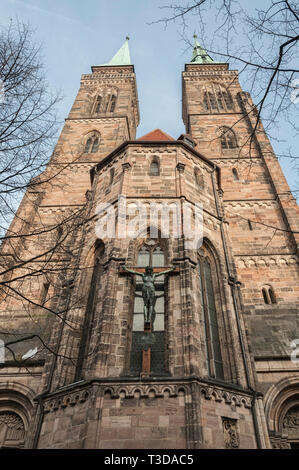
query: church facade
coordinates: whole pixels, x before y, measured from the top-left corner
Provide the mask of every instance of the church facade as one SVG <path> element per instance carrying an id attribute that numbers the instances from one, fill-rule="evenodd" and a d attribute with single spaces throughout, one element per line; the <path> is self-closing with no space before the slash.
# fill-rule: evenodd
<path id="1" fill-rule="evenodd" d="M 128 40 L 108 64 L 93 66 L 90 74 L 83 75 L 77 96 L 46 169 L 30 184 L 7 234 L 22 234 L 20 238 L 7 237 L 2 246 L 2 259 L 8 273 L 3 275 L 0 307 L 2 340 L 7 346 L 0 370 L 0 447 L 50 448 L 151 449 L 299 448 L 299 359 L 296 354 L 299 341 L 299 211 L 249 94 L 241 89 L 237 71 L 229 69 L 229 64 L 215 62 L 200 46 L 195 37 L 194 54 L 182 73 L 182 114 L 186 132 L 176 139 L 157 129 L 136 140 L 139 109 L 134 67 L 130 60 Z"/>

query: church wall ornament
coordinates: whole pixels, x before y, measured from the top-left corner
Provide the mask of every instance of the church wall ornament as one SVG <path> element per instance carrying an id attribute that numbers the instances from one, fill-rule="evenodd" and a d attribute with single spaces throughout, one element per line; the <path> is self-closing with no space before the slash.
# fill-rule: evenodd
<path id="1" fill-rule="evenodd" d="M 80 390 L 72 392 L 59 392 L 55 398 L 45 398 L 45 413 L 53 412 L 61 408 L 72 406 L 88 401 L 92 393 L 92 387 L 96 386 L 98 396 L 103 396 L 108 393 L 111 399 L 126 398 L 133 398 L 137 396 L 143 398 L 187 396 L 191 395 L 191 383 L 178 381 L 174 384 L 165 380 L 159 384 L 149 381 L 149 383 L 130 383 L 129 377 L 125 383 L 121 384 L 105 383 L 105 379 L 98 382 L 95 378 L 92 385 L 88 385 Z M 229 391 L 218 386 L 204 384 L 199 381 L 194 381 L 197 386 L 197 394 L 207 400 L 226 404 L 231 406 L 232 404 L 239 408 L 243 407 L 249 409 L 252 407 L 252 399 L 250 395 L 242 394 L 233 391 Z"/>
<path id="2" fill-rule="evenodd" d="M 289 439 L 293 438 L 294 439 L 298 439 L 299 441 L 299 407 L 297 404 L 297 406 L 290 408 L 285 415 L 283 419 L 282 426 L 282 432 L 287 435 Z"/>
<path id="3" fill-rule="evenodd" d="M 256 255 L 257 256 L 249 255 L 234 255 L 238 268 L 247 268 L 258 267 L 256 268 L 267 267 L 280 266 L 282 267 L 286 265 L 290 266 L 298 264 L 298 260 L 292 255 L 287 254 L 281 255 L 276 255 L 270 254 L 268 255 L 264 253 L 262 256 Z"/>
<path id="4" fill-rule="evenodd" d="M 228 418 L 222 418 L 223 430 L 225 447 L 228 449 L 235 449 L 240 447 L 240 438 L 237 426 L 237 420 L 232 419 Z"/>

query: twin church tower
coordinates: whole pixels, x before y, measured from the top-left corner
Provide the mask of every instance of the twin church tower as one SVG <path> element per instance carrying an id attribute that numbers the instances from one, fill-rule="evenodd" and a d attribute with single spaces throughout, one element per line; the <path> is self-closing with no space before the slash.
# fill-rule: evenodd
<path id="1" fill-rule="evenodd" d="M 108 64 L 93 66 L 91 73 L 82 75 L 79 91 L 46 169 L 28 188 L 7 234 L 22 235 L 3 241 L 2 253 L 11 271 L 5 275 L 0 310 L 2 340 L 10 346 L 0 370 L 0 447 L 129 449 L 139 448 L 154 449 L 299 448 L 299 359 L 296 355 L 296 340 L 299 336 L 299 226 L 298 209 L 249 94 L 240 87 L 237 71 L 229 69 L 229 64 L 214 61 L 198 43 L 195 36 L 193 55 L 182 74 L 182 115 L 187 132 L 176 139 L 157 129 L 136 140 L 136 129 L 139 123 L 139 107 L 134 68 L 130 60 L 128 39 Z M 165 236 L 163 217 L 158 215 L 154 225 L 146 210 L 142 213 L 143 229 L 135 236 L 98 236 L 97 225 L 105 214 L 105 224 L 133 223 L 137 208 L 149 209 L 154 202 L 179 208 L 175 218 L 169 217 L 169 236 Z M 183 226 L 186 203 L 191 209 L 202 205 L 202 245 L 191 248 L 183 231 L 179 237 L 174 237 L 175 220 Z M 155 311 L 145 322 L 149 298 Z M 191 217 L 192 232 L 197 232 L 199 220 Z M 120 199 L 129 206 L 125 213 L 119 211 Z M 146 266 L 151 268 L 149 278 L 145 278 Z"/>

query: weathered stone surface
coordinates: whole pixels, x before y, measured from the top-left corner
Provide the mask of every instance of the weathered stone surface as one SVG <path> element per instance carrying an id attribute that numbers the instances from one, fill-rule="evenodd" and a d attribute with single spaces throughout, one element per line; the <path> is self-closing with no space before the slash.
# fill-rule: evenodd
<path id="1" fill-rule="evenodd" d="M 183 75 L 183 117 L 187 131 L 197 145 L 193 148 L 182 139 L 161 141 L 135 140 L 139 117 L 134 67 L 94 67 L 91 74 L 82 76 L 81 86 L 51 159 L 42 177 L 52 180 L 40 186 L 38 195 L 28 191 L 11 226 L 17 234 L 54 226 L 50 232 L 27 236 L 22 243 L 3 242 L 3 254 L 32 261 L 13 275 L 29 275 L 16 286 L 24 296 L 37 304 L 24 305 L 23 297 L 5 294 L 1 306 L 1 324 L 10 339 L 16 334 L 40 334 L 48 346 L 26 367 L 12 361 L 0 369 L 0 411 L 18 411 L 26 432 L 25 446 L 44 448 L 158 449 L 203 448 L 243 448 L 270 447 L 268 427 L 274 448 L 291 446 L 290 438 L 283 436 L 281 427 L 292 414 L 287 407 L 299 397 L 299 364 L 291 361 L 291 341 L 299 337 L 298 310 L 299 305 L 298 234 L 298 209 L 262 126 L 250 147 L 248 138 L 254 124 L 247 108 L 252 105 L 250 96 L 241 90 L 236 71 L 229 71 L 227 65 L 187 65 Z M 170 238 L 159 238 L 167 266 L 176 265 L 177 271 L 167 277 L 166 287 L 164 375 L 133 376 L 130 367 L 135 280 L 121 270 L 122 265 L 135 266 L 145 237 L 98 237 L 96 230 L 99 215 L 94 217 L 99 204 L 113 204 L 119 222 L 132 222 L 135 213 L 122 214 L 117 206 L 119 195 L 125 195 L 129 203 L 142 202 L 148 209 L 151 203 L 202 204 L 204 243 L 200 251 L 187 249 L 185 237 L 174 238 L 175 220 L 170 221 Z M 209 260 L 216 320 L 210 325 L 207 302 L 203 302 L 199 259 Z M 223 102 L 223 109 L 205 109 L 204 92 L 217 89 L 222 94 L 228 89 L 232 98 L 231 108 Z M 217 324 L 223 377 L 215 381 L 215 363 L 211 354 L 212 335 L 208 332 Z M 219 130 L 222 126 L 234 127 L 237 148 L 222 148 Z M 106 100 L 113 94 L 117 97 L 115 109 L 95 113 L 95 101 L 99 94 Z M 99 138 L 96 152 L 85 153 L 88 137 Z M 36 337 L 17 349 L 19 356 L 39 343 Z M 45 253 L 66 233 L 66 241 L 56 248 L 50 260 Z M 150 170 L 152 161 L 158 162 L 159 174 L 152 175 Z M 145 213 L 143 220 L 146 229 L 153 223 Z M 6 439 L 0 422 L 0 444 Z M 163 232 L 161 217 L 156 228 Z M 257 390 L 266 394 L 264 400 L 258 395 Z M 43 392 L 38 403 L 33 398 Z M 35 276 L 37 266 L 44 268 Z M 198 222 L 192 219 L 192 231 Z"/>

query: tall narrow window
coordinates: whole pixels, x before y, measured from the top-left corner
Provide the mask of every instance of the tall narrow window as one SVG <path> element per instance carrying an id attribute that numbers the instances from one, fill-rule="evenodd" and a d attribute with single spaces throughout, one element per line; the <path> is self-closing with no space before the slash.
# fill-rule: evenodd
<path id="1" fill-rule="evenodd" d="M 269 291 L 269 296 L 272 304 L 275 304 L 276 302 L 276 298 L 273 290 L 270 286 Z"/>
<path id="2" fill-rule="evenodd" d="M 238 181 L 239 180 L 238 171 L 234 168 L 232 169 L 233 179 L 234 181 Z"/>
<path id="3" fill-rule="evenodd" d="M 89 137 L 86 142 L 84 151 L 85 153 L 89 153 L 91 149 L 92 145 L 92 139 L 93 138 Z"/>
<path id="4" fill-rule="evenodd" d="M 155 316 L 151 336 L 151 374 L 164 374 L 166 369 L 165 358 L 165 279 L 163 275 L 155 280 L 155 293 L 157 298 L 155 306 Z M 142 287 L 143 283 L 140 277 L 136 276 L 134 308 L 133 317 L 132 339 L 130 363 L 130 367 L 131 373 L 138 375 L 142 369 L 142 357 L 144 330 L 144 315 L 143 310 L 144 304 L 142 296 Z M 154 268 L 165 266 L 165 258 L 164 253 L 157 240 L 148 240 L 141 249 L 138 254 L 137 267 L 143 267 L 150 266 Z"/>
<path id="5" fill-rule="evenodd" d="M 203 95 L 203 101 L 204 109 L 208 111 L 209 109 L 209 103 L 208 98 L 206 90 Z"/>
<path id="6" fill-rule="evenodd" d="M 248 224 L 249 230 L 253 231 L 251 230 L 253 230 L 253 226 L 251 220 L 248 219 Z"/>
<path id="7" fill-rule="evenodd" d="M 102 109 L 103 112 L 107 112 L 109 104 L 110 99 L 110 95 L 106 96 L 105 96 L 103 100 Z"/>
<path id="8" fill-rule="evenodd" d="M 110 112 L 114 112 L 116 104 L 116 96 L 114 95 L 112 95 L 110 101 Z"/>
<path id="9" fill-rule="evenodd" d="M 91 153 L 96 153 L 98 149 L 99 145 L 99 139 L 97 138 L 95 138 L 93 142 L 92 149 L 91 148 Z"/>
<path id="10" fill-rule="evenodd" d="M 225 108 L 224 109 L 223 97 L 221 91 L 218 91 L 217 93 L 217 97 L 218 105 L 220 110 L 224 110 Z"/>
<path id="11" fill-rule="evenodd" d="M 96 99 L 95 110 L 93 111 L 97 114 L 100 113 L 101 110 L 102 98 L 99 94 Z"/>
<path id="12" fill-rule="evenodd" d="M 82 374 L 84 362 L 87 356 L 89 344 L 94 318 L 97 296 L 100 285 L 100 281 L 102 270 L 102 260 L 105 249 L 105 245 L 101 240 L 97 240 L 95 244 L 92 263 L 93 263 L 92 271 L 90 274 L 90 281 L 88 297 L 86 306 L 83 326 L 76 370 L 75 380 L 79 380 L 82 378 Z"/>
<path id="13" fill-rule="evenodd" d="M 110 174 L 109 187 L 112 183 L 114 178 L 115 170 L 116 169 L 112 168 L 110 170 Z"/>
<path id="14" fill-rule="evenodd" d="M 235 134 L 233 130 L 227 127 L 223 127 L 220 129 L 221 133 L 220 139 L 221 141 L 221 147 L 224 149 L 228 149 L 237 148 L 237 142 Z"/>
<path id="15" fill-rule="evenodd" d="M 210 106 L 212 110 L 218 110 L 217 104 L 216 97 L 214 93 L 215 92 L 208 92 L 209 99 L 210 103 Z"/>
<path id="16" fill-rule="evenodd" d="M 262 293 L 265 305 L 266 304 L 270 304 L 270 302 L 268 296 L 267 290 L 264 287 L 262 290 Z"/>
<path id="17" fill-rule="evenodd" d="M 229 91 L 226 91 L 222 93 L 222 95 L 224 99 L 226 106 L 228 110 L 232 110 L 233 108 L 233 102 L 232 97 Z"/>
<path id="18" fill-rule="evenodd" d="M 209 259 L 206 257 L 200 256 L 199 266 L 200 284 L 201 291 L 202 305 L 204 317 L 206 337 L 206 341 L 208 361 L 209 376 L 217 378 L 224 379 L 224 375 L 222 358 L 217 315 L 213 282 L 213 278 L 211 266 Z"/>
<path id="19" fill-rule="evenodd" d="M 196 184 L 200 189 L 204 189 L 204 178 L 202 172 L 197 168 L 195 168 L 194 171 L 194 175 Z"/>
<path id="20" fill-rule="evenodd" d="M 86 139 L 86 142 L 84 148 L 84 153 L 95 153 L 98 151 L 100 140 L 100 136 L 98 132 L 96 131 L 92 131 L 94 132 L 89 133 Z"/>
<path id="21" fill-rule="evenodd" d="M 271 286 L 267 285 L 262 288 L 262 293 L 264 301 L 264 303 L 268 305 L 277 303 L 273 288 Z"/>
<path id="22" fill-rule="evenodd" d="M 221 112 L 219 113 L 227 112 L 233 110 L 234 106 L 232 97 L 229 91 L 223 87 L 218 84 L 213 83 L 203 88 L 203 97 L 202 101 L 204 109 L 211 112 Z"/>
<path id="23" fill-rule="evenodd" d="M 159 176 L 160 170 L 159 166 L 159 162 L 156 158 L 151 162 L 150 169 L 150 176 Z"/>
<path id="24" fill-rule="evenodd" d="M 47 282 L 48 283 L 43 283 L 41 294 L 41 298 L 40 301 L 41 305 L 44 305 L 47 299 L 47 297 L 49 289 L 50 284 Z"/>

